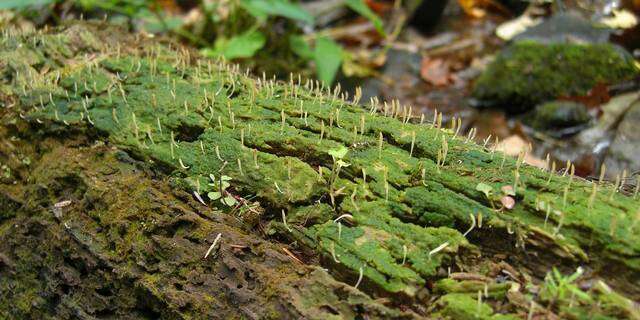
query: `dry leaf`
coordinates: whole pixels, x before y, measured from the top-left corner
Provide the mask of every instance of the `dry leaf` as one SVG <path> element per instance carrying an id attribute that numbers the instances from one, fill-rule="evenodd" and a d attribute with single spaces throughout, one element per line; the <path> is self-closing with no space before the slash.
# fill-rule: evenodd
<path id="1" fill-rule="evenodd" d="M 506 186 L 501 187 L 501 190 L 505 195 L 514 196 L 515 194 L 513 186 L 509 185 L 504 185 Z"/>
<path id="2" fill-rule="evenodd" d="M 616 29 L 629 29 L 635 27 L 638 23 L 638 18 L 631 12 L 625 9 L 620 10 L 612 10 L 612 17 L 603 17 L 599 22 L 611 28 Z"/>
<path id="3" fill-rule="evenodd" d="M 458 0 L 458 2 L 465 13 L 470 16 L 474 18 L 481 18 L 485 16 L 486 15 L 486 11 L 484 9 L 480 8 L 485 5 L 485 1 L 481 0 Z"/>
<path id="4" fill-rule="evenodd" d="M 530 150 L 530 145 L 524 139 L 517 135 L 512 135 L 499 143 L 496 147 L 496 151 L 500 151 L 510 156 L 516 157 L 523 149 Z M 524 162 L 530 165 L 542 168 L 546 168 L 546 161 L 535 157 L 531 155 L 527 152 L 524 158 Z"/>
<path id="5" fill-rule="evenodd" d="M 517 35 L 523 32 L 527 29 L 531 27 L 539 24 L 542 20 L 541 18 L 532 18 L 529 14 L 525 14 L 519 17 L 505 22 L 499 25 L 496 29 L 496 35 L 504 40 L 510 40 Z"/>
<path id="6" fill-rule="evenodd" d="M 422 78 L 429 83 L 438 86 L 444 86 L 448 85 L 451 79 L 451 75 L 449 67 L 449 63 L 442 59 L 431 59 L 426 57 L 422 60 L 420 73 Z"/>
<path id="7" fill-rule="evenodd" d="M 590 108 L 597 108 L 606 103 L 612 98 L 609 93 L 609 89 L 607 85 L 603 83 L 597 83 L 593 88 L 588 91 L 586 95 L 580 96 L 560 96 L 557 100 L 563 100 L 572 101 L 576 102 L 581 103 Z"/>

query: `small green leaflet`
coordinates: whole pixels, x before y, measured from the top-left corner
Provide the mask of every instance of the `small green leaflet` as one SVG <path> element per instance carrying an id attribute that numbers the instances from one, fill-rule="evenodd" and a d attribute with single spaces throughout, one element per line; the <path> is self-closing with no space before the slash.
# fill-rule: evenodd
<path id="1" fill-rule="evenodd" d="M 304 9 L 298 3 L 293 3 L 287 0 L 242 0 L 241 5 L 252 15 L 258 19 L 263 20 L 270 16 L 280 16 L 304 22 L 308 24 L 313 24 L 314 20 L 313 16 Z"/>
<path id="2" fill-rule="evenodd" d="M 491 186 L 484 183 L 478 183 L 475 189 L 485 194 L 486 197 L 489 198 L 491 194 L 493 189 Z"/>
<path id="3" fill-rule="evenodd" d="M 224 204 L 231 207 L 237 204 L 237 200 L 231 196 L 227 196 L 221 200 L 223 204 Z"/>
<path id="4" fill-rule="evenodd" d="M 209 197 L 209 199 L 213 200 L 217 200 L 221 198 L 221 196 L 222 196 L 220 192 L 209 192 L 207 196 Z"/>
<path id="5" fill-rule="evenodd" d="M 335 159 L 343 159 L 344 157 L 348 152 L 348 148 L 344 146 L 341 145 L 339 148 L 335 149 L 331 149 L 327 152 Z"/>
<path id="6" fill-rule="evenodd" d="M 213 49 L 207 48 L 202 50 L 203 55 L 208 56 L 223 56 L 227 59 L 230 60 L 238 58 L 248 58 L 252 56 L 266 44 L 266 36 L 259 31 L 251 30 L 240 35 L 227 39 L 220 38 L 216 41 Z"/>
<path id="7" fill-rule="evenodd" d="M 314 59 L 317 70 L 318 78 L 327 85 L 331 85 L 333 82 L 342 62 L 342 48 L 334 41 L 328 38 L 324 37 L 316 40 L 314 55 Z"/>
<path id="8" fill-rule="evenodd" d="M 384 36 L 386 35 L 382 21 L 379 16 L 375 13 L 365 4 L 363 0 L 346 0 L 345 3 L 348 7 L 357 12 L 357 13 L 371 21 L 378 32 L 379 33 Z"/>

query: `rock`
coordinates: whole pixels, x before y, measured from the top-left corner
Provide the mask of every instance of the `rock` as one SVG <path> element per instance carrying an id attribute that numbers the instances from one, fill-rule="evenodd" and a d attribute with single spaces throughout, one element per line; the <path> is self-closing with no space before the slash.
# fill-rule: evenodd
<path id="1" fill-rule="evenodd" d="M 584 95 L 598 83 L 609 84 L 627 80 L 637 75 L 638 71 L 631 56 L 621 48 L 610 44 L 543 44 L 527 40 L 516 42 L 503 50 L 476 81 L 472 93 L 477 105 L 481 106 L 502 107 L 511 112 L 523 112 L 542 102 L 552 100 L 561 96 L 577 96 Z"/>
<path id="2" fill-rule="evenodd" d="M 602 113 L 594 126 L 579 133 L 576 137 L 576 143 L 585 149 L 588 149 L 590 153 L 599 154 L 603 153 L 610 144 L 614 137 L 616 125 L 620 123 L 625 114 L 636 100 L 640 98 L 640 92 L 633 92 L 624 94 L 614 97 L 607 103 L 599 107 Z"/>
<path id="3" fill-rule="evenodd" d="M 559 137 L 575 133 L 584 128 L 589 122 L 591 118 L 585 105 L 579 103 L 568 101 L 555 101 L 539 104 L 530 115 L 524 118 L 524 122 L 537 130 L 544 131 L 548 134 L 555 137 Z"/>
<path id="4" fill-rule="evenodd" d="M 583 18 L 578 14 L 573 12 L 567 12 L 554 15 L 541 23 L 528 29 L 514 37 L 515 41 L 526 40 L 530 40 L 545 44 L 560 43 L 607 43 L 612 30 L 607 28 L 597 27 L 590 21 Z"/>
<path id="5" fill-rule="evenodd" d="M 605 164 L 607 167 L 607 171 L 619 173 L 626 169 L 628 173 L 631 173 L 640 170 L 640 158 L 638 150 L 640 143 L 640 130 L 636 127 L 640 121 L 640 101 L 636 100 L 625 115 L 619 125 L 614 139 L 612 142 L 605 159 Z"/>
<path id="6" fill-rule="evenodd" d="M 406 50 L 400 50 L 391 48 L 387 56 L 387 60 L 380 72 L 383 76 L 379 77 L 372 77 L 365 79 L 363 83 L 351 82 L 346 78 L 344 82 L 348 83 L 347 87 L 355 88 L 356 85 L 360 85 L 362 89 L 362 101 L 368 102 L 371 97 L 386 97 L 394 94 L 387 95 L 384 91 L 388 91 L 397 86 L 402 86 L 403 90 L 405 85 L 410 88 L 414 87 L 421 81 L 419 78 L 422 58 L 420 54 L 410 52 Z M 394 85 L 392 86 L 387 83 L 385 79 L 389 79 Z"/>

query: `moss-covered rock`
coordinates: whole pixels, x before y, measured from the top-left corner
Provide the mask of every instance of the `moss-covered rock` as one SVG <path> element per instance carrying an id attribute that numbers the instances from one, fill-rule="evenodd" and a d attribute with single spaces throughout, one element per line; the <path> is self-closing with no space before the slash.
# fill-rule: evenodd
<path id="1" fill-rule="evenodd" d="M 502 107 L 512 112 L 520 112 L 528 110 L 536 104 L 554 99 L 561 96 L 571 96 L 584 95 L 598 83 L 610 84 L 632 78 L 638 74 L 638 70 L 631 56 L 621 48 L 608 44 L 552 44 L 546 45 L 531 41 L 520 41 L 511 45 L 502 51 L 475 82 L 472 94 L 474 98 L 478 99 L 481 105 Z"/>
<path id="2" fill-rule="evenodd" d="M 586 106 L 580 103 L 565 101 L 553 101 L 537 105 L 531 113 L 524 117 L 525 123 L 538 130 L 550 132 L 549 134 L 558 136 L 565 133 L 574 133 L 588 123 L 591 119 Z"/>

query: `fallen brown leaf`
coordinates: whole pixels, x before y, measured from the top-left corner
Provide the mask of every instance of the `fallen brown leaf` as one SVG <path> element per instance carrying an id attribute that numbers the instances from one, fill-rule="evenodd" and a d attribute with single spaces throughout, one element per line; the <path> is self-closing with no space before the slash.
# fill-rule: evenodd
<path id="1" fill-rule="evenodd" d="M 442 59 L 437 58 L 433 59 L 426 57 L 424 57 L 421 63 L 421 67 L 420 74 L 422 78 L 429 83 L 438 86 L 445 86 L 449 84 L 451 79 L 451 75 L 449 63 Z"/>
<path id="2" fill-rule="evenodd" d="M 500 151 L 506 154 L 506 155 L 516 157 L 523 149 L 530 150 L 530 144 L 518 135 L 512 135 L 507 138 L 499 143 L 495 148 L 496 151 Z M 527 152 L 524 157 L 524 162 L 530 165 L 542 168 L 546 168 L 546 161 L 538 158 L 531 155 Z"/>

